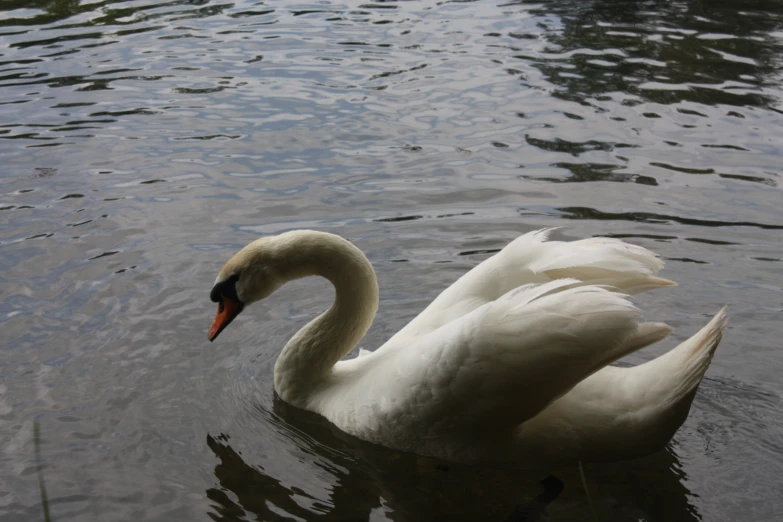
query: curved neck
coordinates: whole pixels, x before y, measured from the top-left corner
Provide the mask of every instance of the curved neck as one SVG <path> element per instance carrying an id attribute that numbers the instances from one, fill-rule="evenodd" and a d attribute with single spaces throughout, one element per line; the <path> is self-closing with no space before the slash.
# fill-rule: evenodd
<path id="1" fill-rule="evenodd" d="M 281 253 L 286 258 L 286 268 L 281 276 L 285 281 L 312 275 L 322 276 L 330 281 L 335 289 L 335 301 L 331 307 L 296 333 L 287 344 L 278 358 L 275 367 L 275 390 L 285 401 L 306 409 L 308 399 L 314 390 L 323 384 L 335 364 L 359 342 L 371 325 L 378 307 L 378 284 L 372 266 L 361 251 L 346 240 L 332 234 L 310 231 L 298 231 L 287 234 L 291 239 Z"/>

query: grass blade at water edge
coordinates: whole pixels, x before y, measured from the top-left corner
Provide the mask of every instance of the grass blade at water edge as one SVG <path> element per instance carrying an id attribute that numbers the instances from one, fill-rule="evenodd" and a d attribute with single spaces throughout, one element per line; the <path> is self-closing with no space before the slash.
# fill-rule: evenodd
<path id="1" fill-rule="evenodd" d="M 38 420 L 34 420 L 34 437 L 35 455 L 37 462 L 37 469 L 39 481 L 40 492 L 42 503 L 45 522 L 51 522 L 51 517 L 50 517 L 48 501 L 43 475 L 43 467 L 40 449 L 40 425 Z"/>
<path id="2" fill-rule="evenodd" d="M 588 488 L 584 471 L 582 462 L 579 460 L 579 469 L 584 490 L 593 516 L 593 520 L 596 522 L 600 522 L 591 496 Z"/>

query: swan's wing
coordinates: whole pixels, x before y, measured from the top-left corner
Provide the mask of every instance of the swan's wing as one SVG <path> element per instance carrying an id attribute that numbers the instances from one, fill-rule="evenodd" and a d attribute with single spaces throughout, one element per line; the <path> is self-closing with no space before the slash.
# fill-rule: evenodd
<path id="1" fill-rule="evenodd" d="M 639 330 L 638 311 L 622 295 L 597 286 L 585 286 L 574 280 L 558 280 L 549 283 L 522 287 L 411 343 L 382 347 L 366 360 L 375 362 L 366 367 L 361 382 L 355 383 L 362 396 L 352 413 L 354 426 L 374 426 L 369 431 L 356 434 L 372 440 L 372 430 L 388 434 L 401 430 L 409 437 L 429 438 L 464 433 L 490 432 L 515 426 L 533 416 L 589 375 L 638 347 L 640 343 L 632 341 Z"/>
<path id="2" fill-rule="evenodd" d="M 572 278 L 586 283 L 610 286 L 628 294 L 632 294 L 658 287 L 674 285 L 669 281 L 655 276 L 664 264 L 655 254 L 642 247 L 626 243 L 618 239 L 600 237 L 571 242 L 546 241 L 551 229 L 530 232 L 519 237 L 495 255 L 480 263 L 439 295 L 430 305 L 392 338 L 390 342 L 408 340 L 424 335 L 493 301 L 519 286 L 535 283 L 542 283 L 561 278 Z"/>

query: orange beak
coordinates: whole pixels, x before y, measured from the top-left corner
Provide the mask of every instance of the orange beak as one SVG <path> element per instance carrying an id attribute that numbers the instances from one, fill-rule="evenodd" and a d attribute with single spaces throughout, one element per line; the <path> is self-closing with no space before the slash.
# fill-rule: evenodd
<path id="1" fill-rule="evenodd" d="M 209 331 L 208 336 L 209 341 L 213 341 L 221 332 L 243 309 L 243 305 L 239 302 L 229 297 L 221 296 L 218 306 L 218 310 L 213 323 Z"/>

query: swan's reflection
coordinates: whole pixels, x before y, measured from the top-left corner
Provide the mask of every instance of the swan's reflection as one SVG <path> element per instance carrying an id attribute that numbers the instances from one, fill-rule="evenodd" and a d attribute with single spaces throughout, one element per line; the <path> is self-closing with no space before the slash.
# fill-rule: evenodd
<path id="1" fill-rule="evenodd" d="M 339 431 L 321 417 L 291 407 L 275 397 L 272 412 L 257 407 L 258 414 L 285 433 L 293 444 L 292 451 L 275 451 L 276 468 L 282 462 L 289 473 L 276 473 L 248 461 L 230 446 L 228 436 L 208 437 L 208 446 L 220 460 L 214 471 L 220 485 L 207 491 L 215 510 L 208 515 L 219 521 L 252 520 L 274 521 L 295 519 L 321 521 L 385 520 L 404 521 L 430 520 L 530 522 L 542 520 L 582 520 L 590 518 L 590 510 L 577 468 L 560 469 L 542 481 L 546 473 L 513 471 L 462 466 L 391 450 L 361 441 Z M 602 520 L 657 520 L 695 522 L 701 519 L 689 499 L 690 493 L 682 482 L 683 474 L 676 456 L 667 450 L 646 458 L 618 464 L 585 466 L 590 490 Z M 313 485 L 313 475 L 329 484 Z M 309 469 L 309 478 L 296 472 Z"/>
<path id="2" fill-rule="evenodd" d="M 695 522 L 703 520 L 696 507 L 690 500 L 693 495 L 684 484 L 686 477 L 678 458 L 671 448 L 667 448 L 649 456 L 629 461 L 607 464 L 590 464 L 584 466 L 589 489 L 601 520 L 624 521 L 639 520 L 677 522 Z M 590 520 L 591 516 L 584 492 L 578 466 L 559 470 L 554 474 L 566 484 L 564 492 L 548 510 L 553 520 Z"/>

